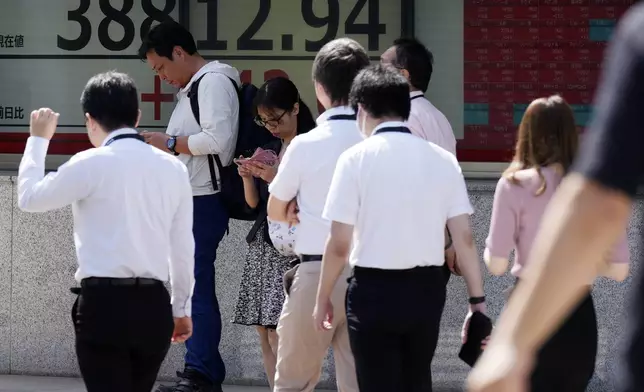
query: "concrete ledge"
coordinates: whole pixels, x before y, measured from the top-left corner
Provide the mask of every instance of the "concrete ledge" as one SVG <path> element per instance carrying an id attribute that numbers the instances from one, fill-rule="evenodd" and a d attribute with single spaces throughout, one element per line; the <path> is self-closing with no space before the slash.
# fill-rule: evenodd
<path id="1" fill-rule="evenodd" d="M 73 300 L 68 288 L 75 284 L 73 278 L 76 262 L 72 238 L 72 220 L 70 208 L 43 214 L 27 214 L 18 210 L 14 198 L 15 190 L 10 177 L 0 177 L 0 258 L 0 335 L 5 339 L 0 339 L 0 373 L 75 377 L 79 374 L 73 347 L 73 332 L 70 320 L 70 310 Z M 244 238 L 250 226 L 249 222 L 231 222 L 230 234 L 221 245 L 218 253 L 216 282 L 224 323 L 221 349 L 227 368 L 227 383 L 241 385 L 266 385 L 255 329 L 230 324 L 236 302 L 246 249 Z M 610 375 L 614 373 L 617 362 L 615 353 L 620 341 L 625 294 L 630 286 L 630 278 L 624 284 L 599 279 L 594 290 L 600 330 L 600 355 L 598 359 L 596 378 L 588 391 L 611 391 Z M 457 357 L 460 341 L 459 335 L 462 321 L 466 311 L 466 291 L 462 279 L 453 277 L 448 290 L 448 300 L 442 323 L 441 338 L 433 365 L 434 378 L 437 391 L 460 391 L 468 369 Z M 478 249 L 482 252 L 488 231 L 495 181 L 477 180 L 468 182 L 471 200 L 476 210 L 473 221 Z M 502 291 L 513 283 L 509 276 L 499 278 L 486 276 L 486 289 L 490 314 L 496 317 L 501 311 L 504 299 Z M 184 348 L 174 345 L 159 375 L 165 380 L 173 378 L 176 370 L 181 368 Z M 644 207 L 639 200 L 636 205 L 629 235 L 634 260 L 638 260 L 641 250 L 634 247 L 641 235 L 641 220 Z M 324 366 L 320 387 L 332 388 L 335 382 L 331 356 Z M 634 264 L 634 272 L 639 271 L 639 264 Z"/>

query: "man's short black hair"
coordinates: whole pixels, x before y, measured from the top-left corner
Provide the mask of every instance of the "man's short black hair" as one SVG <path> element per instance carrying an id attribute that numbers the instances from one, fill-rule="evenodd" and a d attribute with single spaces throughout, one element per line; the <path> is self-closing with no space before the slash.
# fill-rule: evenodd
<path id="1" fill-rule="evenodd" d="M 359 103 L 371 117 L 377 118 L 392 117 L 401 118 L 406 121 L 409 116 L 411 108 L 411 103 L 409 97 L 409 86 L 405 77 L 395 68 L 390 65 L 377 64 L 367 67 L 358 74 L 353 83 L 350 94 L 350 104 L 357 113 Z"/>
<path id="2" fill-rule="evenodd" d="M 340 38 L 329 42 L 323 46 L 316 56 L 313 64 L 312 73 L 313 80 L 319 83 L 324 89 L 334 104 L 347 104 L 348 98 L 352 83 L 359 71 L 370 64 L 369 57 L 363 47 L 357 41 L 347 38 Z"/>
<path id="3" fill-rule="evenodd" d="M 136 86 L 132 78 L 126 74 L 112 71 L 95 75 L 89 80 L 84 89 L 80 98 L 83 113 L 88 113 L 108 132 L 124 127 L 135 128 L 139 115 L 139 98 Z"/>
<path id="4" fill-rule="evenodd" d="M 433 55 L 430 50 L 423 45 L 420 41 L 412 38 L 398 38 L 394 43 L 396 57 L 394 61 L 394 65 L 399 68 L 406 69 L 409 73 L 410 84 L 417 89 L 426 92 L 428 88 L 433 72 Z"/>
<path id="5" fill-rule="evenodd" d="M 161 23 L 151 28 L 143 40 L 137 54 L 142 60 L 146 60 L 146 55 L 153 50 L 157 55 L 172 59 L 172 52 L 177 45 L 190 55 L 197 53 L 197 47 L 194 39 L 192 35 L 187 29 L 177 22 L 173 20 L 161 22 Z"/>

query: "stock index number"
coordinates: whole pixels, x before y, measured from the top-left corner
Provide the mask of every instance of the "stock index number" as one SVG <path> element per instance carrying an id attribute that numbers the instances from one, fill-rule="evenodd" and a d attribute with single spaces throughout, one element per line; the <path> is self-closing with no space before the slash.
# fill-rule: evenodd
<path id="1" fill-rule="evenodd" d="M 136 29 L 133 20 L 128 16 L 134 5 L 134 0 L 122 0 L 123 6 L 119 9 L 114 7 L 109 0 L 99 0 L 99 7 L 104 17 L 98 25 L 98 38 L 101 45 L 109 51 L 121 51 L 130 47 L 134 40 Z M 75 39 L 68 39 L 58 34 L 57 39 L 57 47 L 68 51 L 77 51 L 86 47 L 90 42 L 92 35 L 92 25 L 86 14 L 90 7 L 92 0 L 80 0 L 78 8 L 67 12 L 68 21 L 77 23 L 80 27 L 80 34 Z M 162 9 L 157 8 L 150 0 L 140 0 L 142 8 L 146 16 L 139 28 L 141 39 L 145 36 L 154 22 L 160 22 L 171 19 L 170 15 L 175 9 L 177 0 L 166 0 Z M 114 40 L 109 33 L 109 28 L 112 23 L 120 25 L 124 31 L 122 39 Z"/>
<path id="2" fill-rule="evenodd" d="M 344 33 L 354 35 L 367 35 L 368 39 L 367 47 L 369 51 L 379 50 L 379 41 L 380 35 L 386 34 L 386 25 L 380 23 L 380 8 L 379 0 L 357 0 L 344 22 Z M 324 35 L 318 40 L 305 40 L 305 51 L 310 52 L 317 52 L 323 45 L 332 40 L 338 35 L 340 22 L 340 0 L 327 0 L 327 9 L 325 15 L 317 15 L 314 10 L 313 5 L 314 0 L 301 0 L 301 13 L 303 20 L 307 25 L 316 29 L 326 28 Z M 269 17 L 271 9 L 271 0 L 258 0 L 259 5 L 255 15 L 249 26 L 241 34 L 237 40 L 237 50 L 242 51 L 250 50 L 261 51 L 273 51 L 274 43 L 272 39 L 254 38 Z M 206 3 L 206 40 L 198 40 L 198 50 L 228 50 L 228 42 L 218 38 L 218 0 L 196 0 L 200 3 Z M 357 23 L 358 16 L 368 7 L 367 23 Z"/>

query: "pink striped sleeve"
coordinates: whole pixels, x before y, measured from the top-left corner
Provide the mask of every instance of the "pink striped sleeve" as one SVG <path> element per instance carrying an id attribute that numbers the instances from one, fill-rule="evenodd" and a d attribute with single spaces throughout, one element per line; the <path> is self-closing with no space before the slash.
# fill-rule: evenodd
<path id="1" fill-rule="evenodd" d="M 499 181 L 497 185 L 494 197 L 489 234 L 486 241 L 486 247 L 491 257 L 505 258 L 509 258 L 511 251 L 516 247 L 518 209 L 516 207 L 519 187 L 513 185 L 506 179 L 502 177 Z"/>

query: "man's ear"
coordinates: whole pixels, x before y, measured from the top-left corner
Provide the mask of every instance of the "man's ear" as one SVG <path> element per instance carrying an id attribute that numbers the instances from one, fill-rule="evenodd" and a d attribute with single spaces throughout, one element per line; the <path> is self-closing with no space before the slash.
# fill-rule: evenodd
<path id="1" fill-rule="evenodd" d="M 405 69 L 401 69 L 400 71 L 403 76 L 408 80 L 410 80 L 410 76 L 409 71 Z"/>
<path id="2" fill-rule="evenodd" d="M 138 110 L 138 114 L 136 122 L 134 128 L 138 128 L 140 121 L 142 113 L 140 109 Z"/>
<path id="3" fill-rule="evenodd" d="M 89 130 L 95 131 L 95 121 L 89 113 L 85 113 L 85 118 L 86 118 L 85 122 L 86 124 L 86 128 Z"/>

